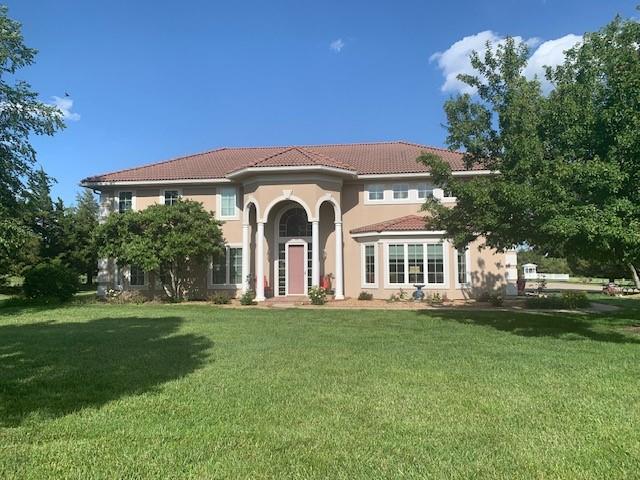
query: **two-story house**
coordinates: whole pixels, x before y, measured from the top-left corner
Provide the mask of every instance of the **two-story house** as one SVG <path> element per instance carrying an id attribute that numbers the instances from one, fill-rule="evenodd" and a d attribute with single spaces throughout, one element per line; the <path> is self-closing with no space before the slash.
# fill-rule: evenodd
<path id="1" fill-rule="evenodd" d="M 413 291 L 415 284 L 424 284 L 427 293 L 437 292 L 451 299 L 466 298 L 480 291 L 505 287 L 516 280 L 516 252 L 500 253 L 490 249 L 480 249 L 480 240 L 462 250 L 456 250 L 442 232 L 429 229 L 419 208 L 430 195 L 446 204 L 456 200 L 433 185 L 427 168 L 415 160 L 423 152 L 435 153 L 448 162 L 456 176 L 491 175 L 487 170 L 466 169 L 461 154 L 431 147 L 398 141 L 397 142 L 277 147 L 225 148 L 91 177 L 84 179 L 82 185 L 100 191 L 102 215 L 145 208 L 154 203 L 170 204 L 182 197 L 197 200 L 224 222 L 223 231 L 227 244 L 225 257 L 203 266 L 200 291 L 228 290 L 232 295 L 254 287 L 258 302 L 272 296 L 305 296 L 310 286 L 330 283 L 336 299 L 355 297 L 362 291 L 370 292 L 377 298 L 385 298 L 401 289 Z M 113 260 L 105 259 L 100 261 L 99 294 L 111 287 L 143 289 L 152 293 L 159 288 L 148 274 L 134 265 L 119 269 Z"/>

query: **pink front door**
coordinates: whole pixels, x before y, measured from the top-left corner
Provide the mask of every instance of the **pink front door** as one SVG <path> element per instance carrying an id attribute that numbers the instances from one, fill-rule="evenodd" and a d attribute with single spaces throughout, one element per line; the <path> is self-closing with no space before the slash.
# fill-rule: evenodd
<path id="1" fill-rule="evenodd" d="M 288 295 L 300 295 L 304 294 L 305 277 L 304 272 L 305 268 L 304 245 L 288 245 L 288 268 L 287 272 L 288 280 Z"/>

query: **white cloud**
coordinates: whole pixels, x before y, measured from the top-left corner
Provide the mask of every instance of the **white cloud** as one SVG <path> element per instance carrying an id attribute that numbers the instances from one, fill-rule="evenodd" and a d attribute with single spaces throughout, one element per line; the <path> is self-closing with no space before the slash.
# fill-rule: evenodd
<path id="1" fill-rule="evenodd" d="M 551 84 L 545 77 L 545 66 L 555 67 L 563 63 L 565 56 L 565 52 L 573 47 L 577 44 L 582 41 L 582 37 L 574 34 L 569 34 L 557 39 L 546 41 L 540 44 L 530 57 L 524 73 L 527 78 L 532 78 L 536 75 L 541 82 L 544 91 L 549 91 L 551 88 Z"/>
<path id="2" fill-rule="evenodd" d="M 345 45 L 344 41 L 340 38 L 331 42 L 329 46 L 330 50 L 331 50 L 339 54 Z"/>
<path id="3" fill-rule="evenodd" d="M 477 51 L 481 57 L 486 51 L 486 45 L 487 41 L 491 42 L 492 48 L 505 43 L 505 38 L 492 31 L 488 30 L 464 38 L 454 43 L 446 51 L 434 53 L 430 58 L 430 62 L 436 62 L 445 79 L 440 89 L 444 92 L 474 93 L 475 90 L 457 79 L 458 74 L 474 74 L 469 57 L 472 51 Z M 541 80 L 544 90 L 548 91 L 551 87 L 544 77 L 544 66 L 556 66 L 564 61 L 564 51 L 572 47 L 581 40 L 580 36 L 569 34 L 563 37 L 541 43 L 539 38 L 535 37 L 526 40 L 519 36 L 513 37 L 518 43 L 526 43 L 533 52 L 523 73 L 529 78 L 536 76 Z"/>
<path id="4" fill-rule="evenodd" d="M 57 96 L 53 96 L 53 105 L 57 107 L 62 113 L 63 119 L 71 121 L 79 121 L 81 117 L 79 113 L 73 112 L 72 111 L 74 101 L 70 97 L 66 97 L 62 98 Z"/>

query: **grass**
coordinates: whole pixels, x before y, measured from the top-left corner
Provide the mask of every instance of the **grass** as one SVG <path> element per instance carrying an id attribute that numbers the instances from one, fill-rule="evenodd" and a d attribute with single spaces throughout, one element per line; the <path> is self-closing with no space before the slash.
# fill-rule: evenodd
<path id="1" fill-rule="evenodd" d="M 640 471 L 640 338 L 629 326 L 640 322 L 640 300 L 614 299 L 622 310 L 604 315 L 452 311 L 351 311 L 226 309 L 203 305 L 159 305 L 125 306 L 86 304 L 57 307 L 18 305 L 0 308 L 0 478 L 381 478 L 631 478 Z"/>

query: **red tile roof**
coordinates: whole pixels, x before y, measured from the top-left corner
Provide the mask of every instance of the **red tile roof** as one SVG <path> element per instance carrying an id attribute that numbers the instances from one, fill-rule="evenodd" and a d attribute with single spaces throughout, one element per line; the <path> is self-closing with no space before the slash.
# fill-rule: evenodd
<path id="1" fill-rule="evenodd" d="M 408 215 L 405 216 L 385 221 L 353 229 L 349 232 L 353 234 L 362 233 L 378 233 L 392 231 L 420 231 L 427 230 L 426 220 L 424 216 L 416 215 Z"/>
<path id="2" fill-rule="evenodd" d="M 429 172 L 423 164 L 416 162 L 416 158 L 424 152 L 434 153 L 447 162 L 455 172 L 466 170 L 461 153 L 402 141 L 393 142 L 277 147 L 258 147 L 224 148 L 177 158 L 162 162 L 122 170 L 85 178 L 82 183 L 129 181 L 170 180 L 189 180 L 222 178 L 231 173 L 248 167 L 297 166 L 328 166 L 352 171 L 358 174 L 384 174 Z"/>

